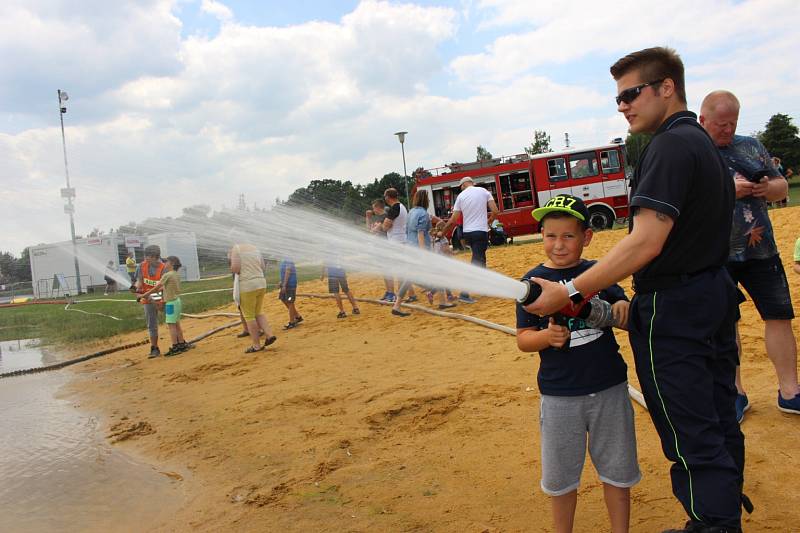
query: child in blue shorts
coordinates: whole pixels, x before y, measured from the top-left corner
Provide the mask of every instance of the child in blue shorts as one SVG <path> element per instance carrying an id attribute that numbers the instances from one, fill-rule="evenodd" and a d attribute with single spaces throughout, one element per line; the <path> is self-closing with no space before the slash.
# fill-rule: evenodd
<path id="1" fill-rule="evenodd" d="M 292 329 L 302 322 L 303 318 L 296 309 L 295 300 L 296 302 L 297 274 L 296 267 L 292 260 L 284 257 L 279 266 L 280 287 L 279 298 L 287 308 L 289 315 L 289 321 L 284 327 L 285 330 Z"/>
<path id="2" fill-rule="evenodd" d="M 163 291 L 165 321 L 168 326 L 172 343 L 171 349 L 164 356 L 172 356 L 187 350 L 191 347 L 186 343 L 180 322 L 180 318 L 182 311 L 182 303 L 180 297 L 180 278 L 178 271 L 182 264 L 177 256 L 169 256 L 166 261 L 165 272 L 157 284 L 139 297 L 144 298 L 155 292 Z"/>
<path id="3" fill-rule="evenodd" d="M 607 310 L 603 320 L 573 318 L 565 320 L 531 314 L 521 305 L 517 305 L 517 345 L 524 352 L 539 352 L 541 361 L 537 378 L 541 396 L 540 418 L 542 469 L 541 489 L 551 497 L 555 532 L 572 532 L 579 485 L 587 448 L 602 484 L 613 533 L 628 532 L 630 509 L 630 490 L 641 478 L 637 457 L 633 412 L 627 390 L 627 367 L 621 356 L 611 325 L 626 328 L 629 303 L 622 288 L 616 284 L 594 296 L 590 305 Z M 546 261 L 525 274 L 525 280 L 534 277 L 566 283 L 593 265 L 594 261 L 582 259 L 583 248 L 592 240 L 592 230 L 588 228 L 589 212 L 581 200 L 570 195 L 558 195 L 542 208 L 534 210 L 533 215 L 541 224 Z"/>

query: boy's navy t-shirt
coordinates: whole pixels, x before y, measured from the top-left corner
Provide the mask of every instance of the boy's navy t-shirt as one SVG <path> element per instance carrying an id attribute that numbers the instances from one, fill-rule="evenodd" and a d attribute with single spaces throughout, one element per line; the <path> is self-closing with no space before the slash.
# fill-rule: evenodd
<path id="1" fill-rule="evenodd" d="M 542 394 L 554 396 L 579 396 L 595 393 L 626 381 L 627 377 L 627 366 L 619 352 L 619 348 L 611 328 L 598 329 L 587 327 L 582 319 L 574 319 L 570 326 L 571 334 L 569 351 L 561 351 L 550 347 L 539 352 L 541 361 L 537 378 L 539 388 Z M 565 269 L 552 269 L 541 264 L 525 274 L 524 278 L 537 277 L 558 282 L 565 282 L 576 277 L 597 262 L 583 259 L 578 266 Z M 535 327 L 541 330 L 548 327 L 549 317 L 543 317 L 529 313 L 518 303 L 516 307 L 517 328 Z M 627 300 L 624 290 L 616 284 L 598 293 L 600 298 L 612 304 L 621 300 Z"/>
<path id="2" fill-rule="evenodd" d="M 289 269 L 290 273 L 287 285 L 287 288 L 297 288 L 297 278 L 296 269 L 294 263 L 290 260 L 283 260 L 280 264 L 279 269 L 280 283 L 282 284 L 286 274 L 286 270 Z"/>

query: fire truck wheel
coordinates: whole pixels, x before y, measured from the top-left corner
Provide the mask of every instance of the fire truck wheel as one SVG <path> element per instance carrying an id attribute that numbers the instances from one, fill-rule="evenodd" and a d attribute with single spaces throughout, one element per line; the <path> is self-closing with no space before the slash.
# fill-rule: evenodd
<path id="1" fill-rule="evenodd" d="M 590 216 L 589 223 L 591 228 L 596 231 L 612 228 L 614 221 L 614 215 L 608 208 L 601 206 L 593 206 L 588 208 Z"/>

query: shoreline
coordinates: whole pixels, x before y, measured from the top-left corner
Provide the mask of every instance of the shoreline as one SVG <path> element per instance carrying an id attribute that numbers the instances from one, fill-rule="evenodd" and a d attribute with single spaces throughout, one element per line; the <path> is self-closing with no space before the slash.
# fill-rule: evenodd
<path id="1" fill-rule="evenodd" d="M 392 317 L 386 307 L 364 304 L 361 315 L 338 321 L 333 301 L 299 298 L 297 306 L 307 321 L 292 331 L 279 330 L 287 315 L 274 293 L 268 293 L 264 308 L 279 342 L 251 357 L 242 353 L 249 341 L 235 338 L 236 328 L 216 334 L 181 356 L 147 361 L 144 347 L 116 353 L 72 367 L 77 378 L 93 375 L 76 386 L 82 405 L 101 413 L 107 439 L 116 424 L 131 437 L 113 446 L 192 474 L 180 482 L 186 493 L 185 504 L 156 530 L 304 531 L 319 530 L 551 531 L 549 501 L 539 490 L 537 355 L 518 352 L 514 337 L 467 323 L 418 313 L 408 318 Z M 786 495 L 800 466 L 800 417 L 782 414 L 774 407 L 775 376 L 763 346 L 763 327 L 750 301 L 742 306 L 743 374 L 752 406 L 742 426 L 747 440 L 746 491 L 756 506 L 755 514 L 743 518 L 745 530 L 782 532 L 800 521 L 799 497 Z M 667 464 L 646 411 L 634 404 L 642 482 L 632 489 L 631 531 L 649 532 L 682 524 L 686 517 L 671 493 Z M 600 485 L 593 467 L 584 468 L 575 531 L 605 530 L 608 526 Z M 516 277 L 541 259 L 541 246 L 529 245 L 489 250 L 489 267 Z M 454 310 L 513 327 L 513 303 L 483 297 L 476 305 L 461 305 Z M 786 265 L 790 265 L 795 235 L 791 217 L 799 207 L 770 212 Z M 620 231 L 600 232 L 586 251 L 586 258 L 598 258 L 622 236 Z M 384 292 L 381 281 L 351 275 L 350 284 L 357 296 L 373 297 Z M 188 338 L 230 319 L 222 318 L 183 321 Z M 631 385 L 638 386 L 625 333 L 617 332 Z M 303 282 L 297 292 L 327 292 L 323 282 Z M 800 277 L 788 272 L 793 298 L 800 294 Z M 144 338 L 141 332 L 115 337 L 119 341 Z"/>

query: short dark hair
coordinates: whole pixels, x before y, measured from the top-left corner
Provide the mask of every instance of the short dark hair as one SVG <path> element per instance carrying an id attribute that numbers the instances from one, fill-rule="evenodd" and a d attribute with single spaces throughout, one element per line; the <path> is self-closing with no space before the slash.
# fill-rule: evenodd
<path id="1" fill-rule="evenodd" d="M 398 191 L 394 188 L 388 188 L 384 193 L 384 197 L 388 198 L 397 199 L 399 196 Z"/>
<path id="2" fill-rule="evenodd" d="M 544 224 L 547 219 L 556 219 L 569 218 L 573 219 L 579 223 L 584 230 L 588 229 L 589 225 L 587 220 L 582 220 L 566 212 L 562 211 L 554 211 L 545 215 L 540 222 L 540 228 L 544 228 Z"/>
<path id="3" fill-rule="evenodd" d="M 144 253 L 145 257 L 152 257 L 161 258 L 161 251 L 159 245 L 150 245 L 145 248 Z"/>
<path id="4" fill-rule="evenodd" d="M 686 103 L 685 81 L 684 74 L 684 66 L 680 57 L 674 49 L 666 47 L 652 47 L 628 54 L 619 60 L 610 67 L 610 72 L 614 79 L 617 80 L 632 71 L 638 70 L 643 81 L 648 82 L 669 78 L 673 80 L 678 98 L 682 103 Z"/>
<path id="5" fill-rule="evenodd" d="M 374 199 L 371 203 L 372 206 L 376 206 L 385 207 L 385 203 L 383 199 Z"/>
<path id="6" fill-rule="evenodd" d="M 416 207 L 418 206 L 427 209 L 429 205 L 429 200 L 427 190 L 421 189 L 416 191 L 413 200 L 413 206 Z"/>
<path id="7" fill-rule="evenodd" d="M 170 256 L 165 259 L 172 265 L 173 269 L 173 270 L 178 271 L 182 264 L 177 256 Z"/>

